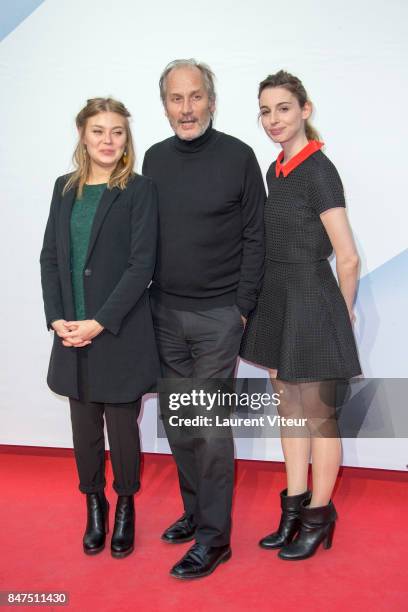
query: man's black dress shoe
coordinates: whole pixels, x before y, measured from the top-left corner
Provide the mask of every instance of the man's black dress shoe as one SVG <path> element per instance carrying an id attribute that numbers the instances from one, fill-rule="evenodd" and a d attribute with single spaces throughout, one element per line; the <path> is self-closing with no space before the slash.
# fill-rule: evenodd
<path id="1" fill-rule="evenodd" d="M 221 547 L 211 547 L 195 543 L 177 564 L 171 569 L 170 574 L 176 578 L 185 579 L 191 579 L 203 577 L 210 575 L 217 567 L 221 563 L 230 559 L 232 553 L 229 544 Z"/>
<path id="2" fill-rule="evenodd" d="M 194 539 L 195 532 L 196 530 L 196 526 L 191 519 L 184 513 L 183 516 L 177 520 L 177 521 L 164 531 L 161 537 L 162 540 L 169 543 L 181 543 L 190 541 Z"/>

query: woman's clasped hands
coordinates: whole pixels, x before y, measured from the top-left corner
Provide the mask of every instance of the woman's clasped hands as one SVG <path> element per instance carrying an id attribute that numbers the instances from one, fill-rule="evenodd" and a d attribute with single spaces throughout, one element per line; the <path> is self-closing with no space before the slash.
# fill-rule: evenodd
<path id="1" fill-rule="evenodd" d="M 90 320 L 68 321 L 62 319 L 53 322 L 52 327 L 57 334 L 62 340 L 62 344 L 67 347 L 73 347 L 80 348 L 92 343 L 93 339 L 101 333 L 105 328 L 95 320 Z"/>

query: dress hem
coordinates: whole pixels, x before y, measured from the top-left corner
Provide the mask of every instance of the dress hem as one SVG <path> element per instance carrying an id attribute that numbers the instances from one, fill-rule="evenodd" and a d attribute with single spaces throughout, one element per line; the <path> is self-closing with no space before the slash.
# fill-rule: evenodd
<path id="1" fill-rule="evenodd" d="M 315 375 L 307 377 L 296 377 L 285 375 L 279 375 L 279 367 L 259 362 L 244 356 L 240 354 L 240 358 L 253 365 L 267 369 L 272 369 L 277 370 L 277 375 L 276 379 L 286 382 L 302 383 L 303 382 L 319 382 L 325 380 L 348 380 L 359 376 L 362 374 L 361 370 L 355 372 L 351 371 L 344 375 L 331 375 L 327 374 L 321 375 Z"/>

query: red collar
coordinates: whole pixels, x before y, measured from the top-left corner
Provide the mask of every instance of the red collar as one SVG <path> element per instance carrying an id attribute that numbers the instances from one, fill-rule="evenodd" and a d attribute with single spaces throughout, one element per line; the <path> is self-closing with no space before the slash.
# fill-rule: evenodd
<path id="1" fill-rule="evenodd" d="M 279 177 L 281 170 L 284 177 L 285 177 L 293 170 L 314 153 L 323 147 L 324 143 L 316 140 L 310 140 L 308 144 L 286 163 L 282 166 L 281 162 L 284 156 L 284 152 L 281 151 L 276 161 L 276 177 Z"/>

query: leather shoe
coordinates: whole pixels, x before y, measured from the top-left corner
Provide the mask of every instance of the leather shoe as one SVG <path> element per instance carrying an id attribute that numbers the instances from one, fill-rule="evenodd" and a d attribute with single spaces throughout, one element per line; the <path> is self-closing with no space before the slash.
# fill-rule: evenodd
<path id="1" fill-rule="evenodd" d="M 300 509 L 301 505 L 305 500 L 310 501 L 312 494 L 309 490 L 301 494 L 290 496 L 287 495 L 287 489 L 280 492 L 281 506 L 281 517 L 278 529 L 260 540 L 259 544 L 262 548 L 269 549 L 274 549 L 282 547 L 286 545 L 292 541 L 300 526 Z"/>
<path id="2" fill-rule="evenodd" d="M 165 530 L 161 537 L 162 540 L 168 543 L 180 543 L 187 542 L 193 540 L 195 535 L 196 527 L 191 518 L 184 514 L 178 520 Z"/>
<path id="3" fill-rule="evenodd" d="M 171 569 L 170 574 L 176 578 L 185 579 L 191 579 L 203 577 L 210 575 L 217 567 L 220 563 L 225 562 L 231 558 L 231 549 L 229 544 L 219 547 L 211 547 L 199 543 L 195 543 L 175 566 Z"/>
<path id="4" fill-rule="evenodd" d="M 134 538 L 135 530 L 134 526 L 135 522 L 134 499 L 133 495 L 127 496 L 118 496 L 115 514 L 115 519 L 114 530 L 111 542 L 111 553 L 114 558 L 123 558 L 130 554 L 134 548 Z"/>
<path id="5" fill-rule="evenodd" d="M 281 559 L 288 560 L 302 560 L 314 555 L 321 542 L 325 550 L 331 548 L 337 513 L 333 503 L 330 499 L 328 506 L 313 507 L 309 507 L 309 502 L 305 501 L 301 504 L 300 515 L 300 529 L 297 535 L 293 541 L 281 549 L 278 555 Z"/>
<path id="6" fill-rule="evenodd" d="M 91 555 L 99 553 L 104 549 L 106 536 L 109 530 L 108 522 L 109 504 L 105 496 L 104 492 L 86 494 L 87 508 L 87 523 L 85 532 L 83 538 L 83 549 L 86 554 Z"/>

